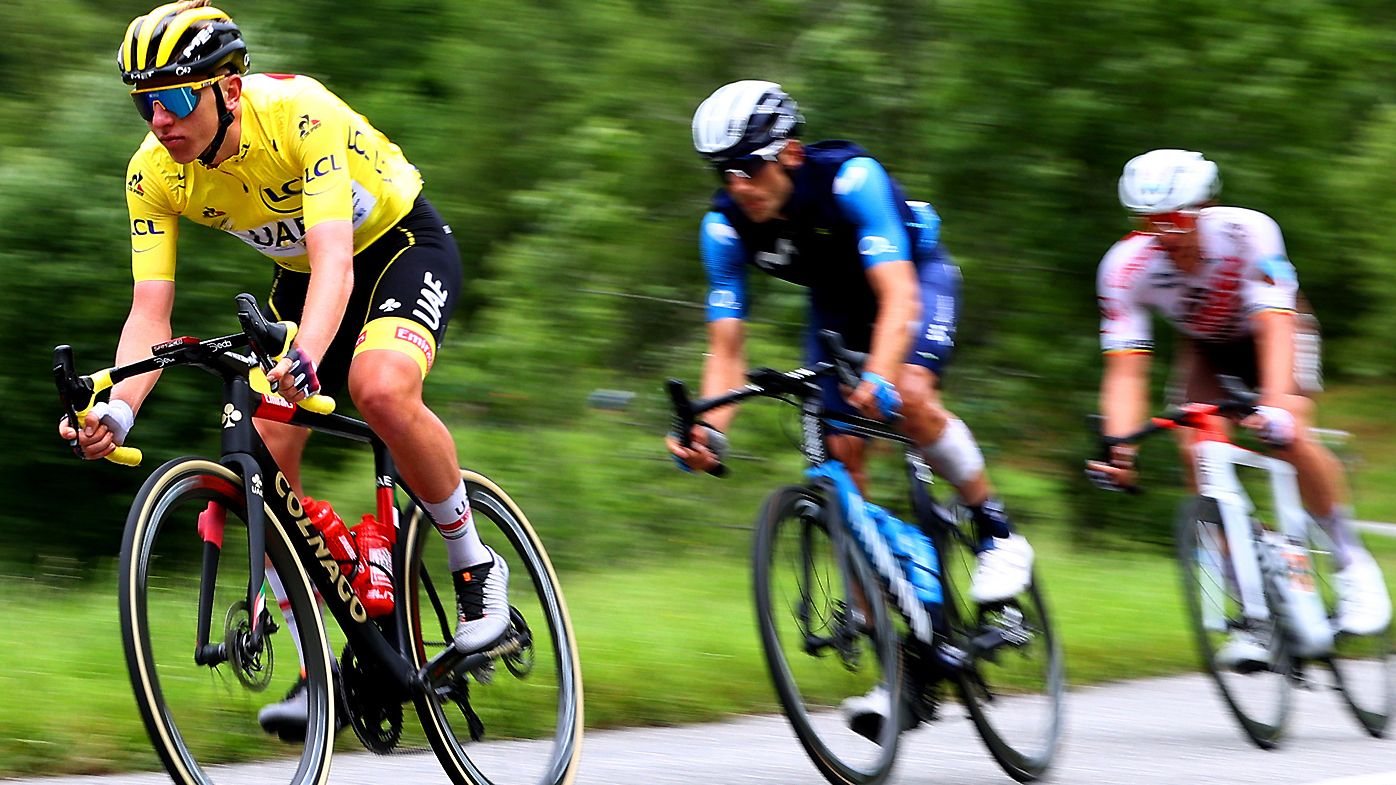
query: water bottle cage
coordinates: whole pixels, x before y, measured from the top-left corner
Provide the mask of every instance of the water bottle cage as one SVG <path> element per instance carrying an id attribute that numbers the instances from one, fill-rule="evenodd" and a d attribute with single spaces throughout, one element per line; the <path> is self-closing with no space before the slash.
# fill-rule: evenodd
<path id="1" fill-rule="evenodd" d="M 881 584 L 917 639 L 928 644 L 934 643 L 934 634 L 931 607 L 940 602 L 940 583 L 934 572 L 938 567 L 933 545 L 929 540 L 904 542 L 898 535 L 903 524 L 880 507 L 864 500 L 852 479 L 839 461 L 830 461 L 807 469 L 807 476 L 814 480 L 826 480 L 832 485 L 832 502 L 838 505 L 848 530 L 878 575 Z M 904 553 L 916 554 L 917 546 L 926 548 L 917 558 L 908 558 Z M 899 530 L 884 531 L 884 525 L 894 521 Z M 918 569 L 928 574 L 919 576 Z"/>

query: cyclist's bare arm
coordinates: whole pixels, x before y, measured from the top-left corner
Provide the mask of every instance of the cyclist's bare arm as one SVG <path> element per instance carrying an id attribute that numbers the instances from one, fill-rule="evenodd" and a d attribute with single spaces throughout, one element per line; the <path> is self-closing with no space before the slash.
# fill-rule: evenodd
<path id="1" fill-rule="evenodd" d="M 1143 352 L 1120 352 L 1104 354 L 1104 369 L 1099 400 L 1100 410 L 1105 419 L 1103 431 L 1106 436 L 1120 435 L 1138 427 L 1147 417 L 1149 370 L 1151 355 Z"/>
<path id="2" fill-rule="evenodd" d="M 706 397 L 718 395 L 745 383 L 746 364 L 744 351 L 745 329 L 743 320 L 732 318 L 714 320 L 708 324 L 708 350 L 705 356 L 701 393 Z M 713 411 L 705 418 L 713 427 L 725 432 L 736 415 L 737 406 L 727 406 Z"/>
<path id="3" fill-rule="evenodd" d="M 715 396 L 745 383 L 746 364 L 744 352 L 745 329 L 743 320 L 735 318 L 721 318 L 708 323 L 708 350 L 705 356 L 702 385 L 703 397 Z M 691 432 L 691 446 L 685 447 L 672 437 L 665 439 L 671 453 L 691 469 L 707 472 L 720 464 L 719 457 L 707 447 L 707 432 L 703 426 L 695 425 Z M 725 434 L 736 414 L 737 407 L 733 405 L 713 410 L 705 416 L 705 421 L 712 427 Z"/>
<path id="4" fill-rule="evenodd" d="M 1099 404 L 1103 416 L 1102 433 L 1107 436 L 1118 436 L 1129 432 L 1145 421 L 1147 413 L 1150 354 L 1145 352 L 1111 352 L 1104 355 L 1104 365 Z M 1135 449 L 1132 445 L 1121 445 L 1112 449 L 1112 463 L 1088 462 L 1091 470 L 1108 475 L 1118 486 L 1129 486 L 1134 484 L 1133 454 Z"/>
<path id="5" fill-rule="evenodd" d="M 311 226 L 306 233 L 307 254 L 311 272 L 296 344 L 316 365 L 321 361 L 340 325 L 353 287 L 353 226 L 348 220 L 331 220 Z M 298 401 L 304 396 L 290 384 L 280 384 L 291 366 L 291 360 L 285 358 L 267 374 L 269 380 L 276 383 L 287 400 Z"/>
<path id="6" fill-rule="evenodd" d="M 174 282 L 161 280 L 136 281 L 133 289 L 132 306 L 122 330 L 116 353 L 116 365 L 123 365 L 136 361 L 149 354 L 150 347 L 169 340 L 172 336 L 171 323 L 175 286 Z M 66 418 L 59 422 L 59 436 L 66 440 L 76 438 L 88 459 L 102 458 L 112 452 L 117 446 L 110 431 L 93 412 L 89 412 L 84 420 L 82 433 L 75 433 L 68 425 Z M 134 413 L 138 411 L 158 379 L 159 371 L 124 380 L 113 387 L 111 398 L 127 402 Z"/>
<path id="7" fill-rule="evenodd" d="M 894 384 L 910 348 L 912 337 L 910 325 L 921 318 L 921 299 L 915 268 L 910 261 L 899 260 L 880 263 L 864 270 L 878 301 L 878 315 L 874 325 L 869 355 L 864 367 L 866 373 L 875 373 Z M 849 403 L 869 417 L 881 418 L 875 399 L 876 386 L 865 380 L 849 398 Z"/>
<path id="8" fill-rule="evenodd" d="M 171 320 L 175 294 L 175 285 L 172 281 L 148 280 L 134 284 L 132 307 L 122 331 L 116 354 L 116 365 L 128 364 L 149 355 L 151 347 L 172 339 Z M 152 373 L 127 379 L 114 386 L 112 396 L 127 402 L 134 411 L 139 411 L 140 406 L 158 381 L 159 373 Z"/>
<path id="9" fill-rule="evenodd" d="M 1295 338 L 1295 314 L 1289 311 L 1272 310 L 1259 313 L 1251 317 L 1255 338 L 1261 399 L 1263 405 L 1284 406 L 1284 399 L 1295 392 L 1294 373 Z"/>

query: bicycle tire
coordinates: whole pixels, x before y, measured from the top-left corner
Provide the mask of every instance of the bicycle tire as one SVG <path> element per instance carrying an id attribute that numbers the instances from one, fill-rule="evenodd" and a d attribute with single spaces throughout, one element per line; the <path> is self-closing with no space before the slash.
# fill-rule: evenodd
<path id="1" fill-rule="evenodd" d="M 1349 711 L 1365 732 L 1374 737 L 1384 737 L 1390 726 L 1391 717 L 1396 711 L 1396 635 L 1389 623 L 1383 631 L 1370 635 L 1353 635 L 1340 632 L 1335 636 L 1333 652 L 1322 661 L 1332 673 L 1336 687 Z M 1309 532 L 1310 559 L 1315 572 L 1316 582 L 1330 619 L 1336 618 L 1338 598 L 1332 577 L 1337 568 L 1332 556 L 1332 545 L 1326 534 L 1315 524 L 1311 524 Z"/>
<path id="2" fill-rule="evenodd" d="M 490 683 L 483 683 L 473 675 L 462 675 L 442 693 L 426 690 L 416 695 L 415 704 L 424 733 L 447 775 L 458 785 L 567 785 L 575 776 L 583 738 L 583 686 L 576 640 L 558 579 L 539 537 L 518 505 L 495 483 L 475 471 L 462 470 L 476 527 L 483 541 L 504 559 L 510 570 L 509 601 L 514 618 L 509 635 L 529 635 L 533 644 L 520 653 L 499 658 Z M 406 585 L 399 585 L 399 617 L 418 668 L 454 640 L 455 604 L 441 538 L 426 515 L 416 507 L 404 519 Z M 499 747 L 473 742 L 471 712 L 489 737 L 543 739 L 530 744 Z"/>
<path id="3" fill-rule="evenodd" d="M 1019 783 L 1039 779 L 1049 770 L 1061 740 L 1065 697 L 1064 655 L 1035 571 L 1027 590 L 1008 601 L 981 607 L 971 600 L 968 591 L 978 559 L 967 540 L 947 535 L 935 537 L 945 591 L 947 638 L 967 653 L 968 666 L 954 670 L 956 689 L 981 739 L 1003 771 Z"/>
<path id="4" fill-rule="evenodd" d="M 246 507 L 241 479 L 234 472 L 216 462 L 195 458 L 177 458 L 157 469 L 138 491 L 128 516 L 121 549 L 119 599 L 123 646 L 135 698 L 152 745 L 173 781 L 186 785 L 213 782 L 207 766 L 239 760 L 248 748 L 265 750 L 267 738 L 256 723 L 250 689 L 265 687 L 275 669 L 271 657 L 274 629 L 261 650 L 234 656 L 215 670 L 195 663 L 188 643 L 196 639 L 192 627 L 170 633 L 172 624 L 198 624 L 197 613 L 173 612 L 171 595 L 193 586 L 182 573 L 199 573 L 197 558 L 190 568 L 186 552 L 201 543 L 193 528 L 194 513 L 215 501 L 228 511 L 214 597 L 233 598 L 223 632 L 231 636 L 244 629 L 236 619 L 239 604 L 245 613 L 248 560 L 244 535 L 239 541 L 231 524 L 245 523 Z M 218 767 L 219 783 L 241 780 L 251 783 L 284 782 L 321 785 L 328 779 L 335 723 L 330 664 L 325 631 L 308 577 L 294 556 L 291 534 L 267 507 L 266 555 L 281 575 L 290 607 L 299 621 L 299 644 L 305 653 L 308 724 L 297 755 L 249 767 Z M 242 693 L 218 688 L 197 693 L 200 671 L 218 673 L 225 665 L 239 679 L 267 679 L 244 684 Z M 204 704 L 216 701 L 210 720 Z M 212 621 L 216 624 L 221 606 L 215 604 Z M 219 629 L 211 630 L 211 642 L 219 641 Z M 272 609 L 270 618 L 278 625 L 282 619 Z M 241 545 L 241 556 L 231 554 Z"/>
<path id="5" fill-rule="evenodd" d="M 1242 620 L 1239 596 L 1233 574 L 1227 574 L 1226 546 L 1220 510 L 1215 499 L 1199 496 L 1184 504 L 1177 519 L 1175 535 L 1176 553 L 1189 617 L 1203 665 L 1247 737 L 1263 750 L 1275 747 L 1284 732 L 1291 706 L 1290 682 L 1294 663 L 1282 626 L 1277 623 L 1276 601 L 1270 586 L 1261 581 L 1270 618 L 1266 624 Z M 1219 641 L 1241 627 L 1255 627 L 1269 655 L 1269 667 L 1242 674 L 1218 663 Z"/>
<path id="6" fill-rule="evenodd" d="M 900 644 L 881 589 L 861 551 L 848 536 L 830 535 L 829 526 L 840 526 L 826 497 L 818 489 L 789 485 L 768 496 L 757 522 L 753 554 L 756 609 L 765 657 L 780 702 L 799 741 L 820 773 L 833 785 L 872 785 L 886 778 L 895 760 L 897 740 L 903 725 L 903 673 Z M 890 711 L 870 741 L 847 727 L 842 718 L 827 710 L 839 696 L 848 699 L 880 684 L 888 693 Z M 814 637 L 832 642 L 811 653 L 809 648 Z M 863 671 L 864 659 L 875 659 L 876 672 Z M 793 546 L 796 554 L 783 554 L 782 545 Z M 797 655 L 787 655 L 786 645 L 793 645 Z M 818 591 L 830 596 L 812 597 Z M 815 673 L 820 664 L 830 666 Z"/>

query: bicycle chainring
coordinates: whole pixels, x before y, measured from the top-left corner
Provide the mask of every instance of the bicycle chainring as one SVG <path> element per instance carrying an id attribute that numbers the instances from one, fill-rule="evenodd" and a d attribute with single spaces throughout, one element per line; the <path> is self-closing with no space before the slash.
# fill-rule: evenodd
<path id="1" fill-rule="evenodd" d="M 355 734 L 365 748 L 376 754 L 387 755 L 393 752 L 401 739 L 403 720 L 402 703 L 394 693 L 388 676 L 360 663 L 351 647 L 346 643 L 339 662 L 339 674 L 342 703 Z"/>
<path id="2" fill-rule="evenodd" d="M 244 687 L 253 692 L 261 692 L 267 689 L 274 671 L 274 652 L 270 635 L 274 628 L 264 624 L 264 631 L 259 644 L 254 645 L 252 639 L 250 617 L 246 600 L 239 600 L 230 606 L 225 618 L 224 639 L 228 660 L 237 679 Z"/>

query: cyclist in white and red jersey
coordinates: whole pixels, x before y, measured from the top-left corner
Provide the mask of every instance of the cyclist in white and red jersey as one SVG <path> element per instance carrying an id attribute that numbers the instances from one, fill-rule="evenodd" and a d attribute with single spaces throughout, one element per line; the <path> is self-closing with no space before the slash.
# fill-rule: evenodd
<path id="1" fill-rule="evenodd" d="M 300 323 L 293 350 L 266 376 L 289 402 L 346 389 L 362 415 L 387 445 L 404 482 L 414 491 L 444 537 L 457 597 L 456 647 L 467 652 L 484 649 L 504 634 L 508 625 L 507 566 L 476 532 L 451 433 L 422 400 L 423 382 L 434 361 L 462 284 L 462 265 L 450 228 L 422 194 L 422 178 L 399 148 L 317 80 L 296 75 L 246 75 L 250 59 L 241 31 L 226 13 L 201 0 L 164 4 L 132 20 L 117 50 L 117 63 L 149 131 L 126 171 L 126 198 L 130 219 L 134 299 L 116 350 L 117 364 L 132 362 L 170 338 L 180 218 L 231 233 L 275 262 L 267 316 Z M 102 458 L 123 442 L 157 374 L 120 381 L 109 400 L 92 408 L 80 433 L 61 423 L 61 438 L 78 440 L 89 459 Z M 297 494 L 301 494 L 299 465 L 308 430 L 258 419 L 257 429 Z M 264 729 L 289 738 L 303 735 L 307 714 L 302 680 L 282 702 L 268 706 L 258 715 Z M 277 596 L 285 596 L 275 570 L 268 568 L 267 578 Z"/>
<path id="2" fill-rule="evenodd" d="M 1238 376 L 1262 395 L 1257 413 L 1241 423 L 1274 448 L 1275 455 L 1295 465 L 1305 508 L 1334 540 L 1339 600 L 1338 623 L 1347 633 L 1368 634 L 1382 630 L 1390 622 L 1391 606 L 1380 569 L 1354 533 L 1341 463 L 1309 433 L 1315 406 L 1308 394 L 1316 390 L 1317 336 L 1300 330 L 1297 316 L 1298 282 L 1276 221 L 1258 211 L 1212 204 L 1221 187 L 1216 165 L 1196 152 L 1162 149 L 1136 157 L 1126 165 L 1118 187 L 1122 205 L 1136 217 L 1139 228 L 1115 244 L 1100 263 L 1097 283 L 1105 364 L 1100 396 L 1105 435 L 1121 435 L 1142 426 L 1146 418 L 1149 364 L 1153 345 L 1150 310 L 1158 312 L 1185 337 L 1179 359 L 1189 401 L 1221 398 L 1217 375 Z M 1115 447 L 1108 463 L 1090 462 L 1089 473 L 1099 485 L 1118 488 L 1134 484 L 1134 447 Z M 1232 667 L 1265 660 L 1265 651 L 1240 633 L 1217 656 Z"/>

